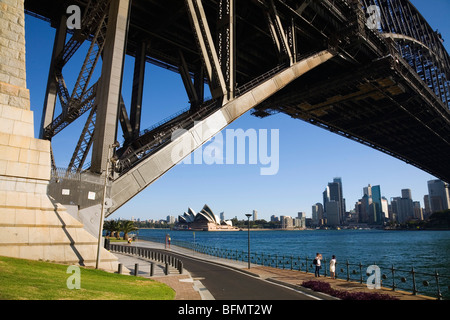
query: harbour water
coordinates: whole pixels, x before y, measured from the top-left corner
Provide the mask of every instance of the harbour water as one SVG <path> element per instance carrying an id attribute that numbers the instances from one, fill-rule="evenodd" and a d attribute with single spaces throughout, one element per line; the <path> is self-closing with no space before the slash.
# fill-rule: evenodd
<path id="1" fill-rule="evenodd" d="M 438 271 L 439 275 L 444 276 L 440 281 L 441 290 L 444 297 L 449 297 L 450 261 L 450 231 L 389 231 L 373 229 L 369 230 L 316 230 L 294 231 L 250 231 L 250 251 L 254 253 L 300 258 L 302 262 L 307 257 L 311 260 L 318 251 L 328 261 L 334 254 L 342 268 L 348 260 L 349 264 L 378 265 L 382 267 L 389 268 L 393 266 L 397 269 L 410 270 L 432 274 Z M 236 232 L 199 232 L 152 229 L 139 229 L 138 238 L 158 239 L 162 242 L 168 233 L 172 242 L 181 241 L 204 246 L 239 252 L 248 252 L 248 235 L 247 230 Z M 425 279 L 430 282 L 434 282 L 434 277 L 429 276 Z M 422 279 L 419 284 L 422 287 Z M 423 288 L 426 292 L 429 288 Z"/>

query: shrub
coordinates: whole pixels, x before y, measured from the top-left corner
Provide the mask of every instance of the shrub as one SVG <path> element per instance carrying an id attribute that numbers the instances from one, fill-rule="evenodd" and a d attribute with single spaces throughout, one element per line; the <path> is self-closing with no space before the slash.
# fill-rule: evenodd
<path id="1" fill-rule="evenodd" d="M 301 285 L 304 287 L 312 289 L 314 291 L 325 293 L 338 298 L 342 300 L 398 300 L 398 298 L 385 294 L 376 293 L 358 292 L 351 292 L 343 290 L 337 290 L 332 288 L 330 284 L 326 282 L 318 281 L 310 280 L 312 281 L 304 281 Z"/>

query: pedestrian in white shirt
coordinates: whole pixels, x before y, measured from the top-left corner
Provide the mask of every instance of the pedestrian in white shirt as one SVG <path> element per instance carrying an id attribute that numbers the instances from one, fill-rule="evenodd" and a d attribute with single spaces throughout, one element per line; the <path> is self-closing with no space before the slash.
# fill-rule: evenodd
<path id="1" fill-rule="evenodd" d="M 330 261 L 330 275 L 332 279 L 335 279 L 335 273 L 336 263 L 337 263 L 335 255 L 333 255 L 331 260 Z"/>

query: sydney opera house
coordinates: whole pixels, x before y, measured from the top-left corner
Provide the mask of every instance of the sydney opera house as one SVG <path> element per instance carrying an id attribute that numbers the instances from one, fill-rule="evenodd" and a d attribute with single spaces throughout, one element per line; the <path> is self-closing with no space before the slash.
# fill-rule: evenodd
<path id="1" fill-rule="evenodd" d="M 188 211 L 183 214 L 178 216 L 178 222 L 175 229 L 181 230 L 204 231 L 237 231 L 240 229 L 233 227 L 231 221 L 220 220 L 219 217 L 214 214 L 207 204 L 203 208 L 200 212 L 196 213 L 190 208 L 188 208 Z"/>

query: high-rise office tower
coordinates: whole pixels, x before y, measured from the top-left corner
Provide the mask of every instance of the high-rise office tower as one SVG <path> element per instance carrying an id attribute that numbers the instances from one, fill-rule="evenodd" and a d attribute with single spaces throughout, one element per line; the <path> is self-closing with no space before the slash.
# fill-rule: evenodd
<path id="1" fill-rule="evenodd" d="M 361 200 L 360 201 L 361 203 L 359 217 L 359 222 L 362 223 L 368 223 L 369 221 L 369 210 L 372 203 L 372 196 L 371 198 L 368 194 L 364 194 Z"/>
<path id="2" fill-rule="evenodd" d="M 377 224 L 379 224 L 379 216 L 377 213 L 377 208 L 376 203 L 373 202 L 369 205 L 368 210 L 368 223 L 372 225 Z"/>
<path id="3" fill-rule="evenodd" d="M 381 200 L 382 216 L 384 219 L 385 220 L 389 219 L 389 207 L 388 200 L 384 197 L 383 196 Z"/>
<path id="4" fill-rule="evenodd" d="M 391 221 L 398 221 L 399 209 L 401 197 L 393 197 L 395 198 L 391 198 L 391 212 L 392 216 L 390 217 Z"/>
<path id="5" fill-rule="evenodd" d="M 355 209 L 354 207 L 355 215 L 357 220 L 355 221 L 360 222 L 361 222 L 361 215 L 362 207 L 361 209 L 362 204 L 361 203 L 361 199 L 355 203 Z"/>
<path id="6" fill-rule="evenodd" d="M 412 197 L 410 189 L 403 189 L 401 190 L 402 196 L 397 204 L 397 221 L 400 223 L 404 223 L 411 219 L 412 218 L 414 218 L 414 210 Z"/>
<path id="7" fill-rule="evenodd" d="M 412 194 L 410 189 L 403 189 L 401 190 L 402 196 L 402 198 L 411 199 L 412 199 Z"/>
<path id="8" fill-rule="evenodd" d="M 316 204 L 312 206 L 312 221 L 314 225 L 318 225 L 322 224 L 319 222 L 323 221 L 324 215 L 323 205 L 320 203 L 316 203 Z"/>
<path id="9" fill-rule="evenodd" d="M 327 209 L 327 202 L 334 201 L 338 203 L 338 218 L 339 224 L 342 224 L 344 218 L 345 212 L 345 203 L 343 198 L 342 183 L 342 178 L 333 178 L 333 182 L 329 182 L 323 194 L 324 202 L 324 209 L 326 217 L 328 216 Z"/>
<path id="10" fill-rule="evenodd" d="M 298 212 L 298 217 L 295 219 L 298 221 L 298 225 L 296 225 L 297 227 L 304 228 L 306 225 L 306 213 L 304 212 Z"/>
<path id="11" fill-rule="evenodd" d="M 430 216 L 432 212 L 431 211 L 430 203 L 429 199 L 429 195 L 424 195 L 424 217 L 425 219 L 429 217 Z"/>
<path id="12" fill-rule="evenodd" d="M 280 216 L 281 226 L 282 229 L 289 229 L 293 228 L 294 224 L 294 220 L 289 216 Z"/>
<path id="13" fill-rule="evenodd" d="M 339 219 L 341 225 L 344 221 L 345 213 L 346 211 L 345 200 L 343 196 L 343 187 L 342 178 L 338 177 L 333 179 L 333 183 L 338 183 L 339 185 L 339 200 L 340 204 L 339 215 Z"/>
<path id="14" fill-rule="evenodd" d="M 384 221 L 384 219 L 382 211 L 382 204 L 381 189 L 379 185 L 371 187 L 372 195 L 372 203 L 374 204 L 375 210 L 375 215 L 376 215 L 374 223 L 378 224 L 382 224 Z"/>
<path id="15" fill-rule="evenodd" d="M 429 201 L 431 212 L 432 213 L 445 210 L 450 209 L 450 205 L 449 186 L 448 184 L 440 180 L 429 180 L 428 183 Z"/>
<path id="16" fill-rule="evenodd" d="M 327 204 L 327 225 L 332 226 L 339 226 L 340 224 L 339 216 L 340 208 L 340 204 L 339 202 L 334 200 L 330 200 Z"/>
<path id="17" fill-rule="evenodd" d="M 253 210 L 253 221 L 259 220 L 258 219 L 258 217 L 257 210 Z"/>
<path id="18" fill-rule="evenodd" d="M 368 197 L 372 197 L 372 186 L 369 184 L 368 186 L 363 188 L 363 195 L 367 195 Z"/>
<path id="19" fill-rule="evenodd" d="M 423 215 L 423 211 L 421 205 L 419 201 L 414 201 L 413 204 L 414 218 L 419 220 L 423 220 L 424 219 Z"/>
<path id="20" fill-rule="evenodd" d="M 328 186 L 327 185 L 323 193 L 323 207 L 325 212 L 326 210 L 326 206 L 327 202 L 331 201 L 330 200 L 330 190 Z"/>
<path id="21" fill-rule="evenodd" d="M 360 204 L 359 213 L 359 217 L 358 221 L 361 223 L 369 223 L 373 224 L 376 219 L 372 213 L 371 215 L 371 211 L 373 211 L 373 207 L 372 205 L 373 201 L 372 194 L 373 194 L 372 189 L 373 187 L 369 184 L 368 186 L 363 188 L 363 197 L 359 200 Z"/>

